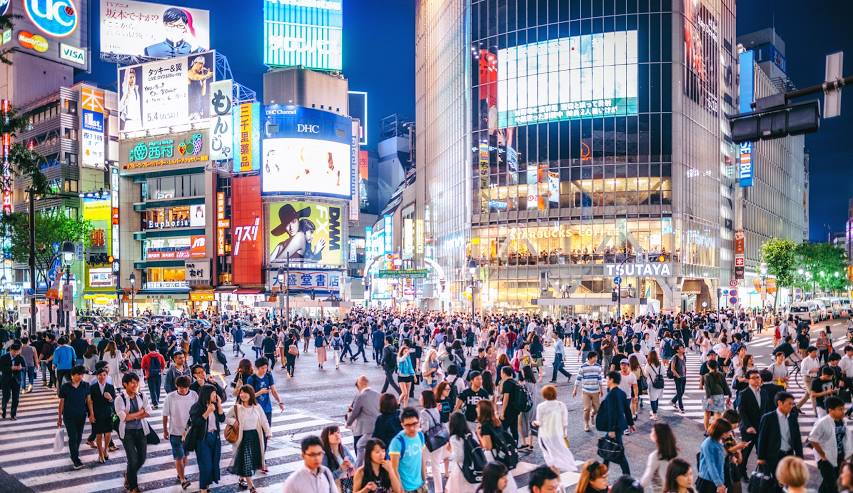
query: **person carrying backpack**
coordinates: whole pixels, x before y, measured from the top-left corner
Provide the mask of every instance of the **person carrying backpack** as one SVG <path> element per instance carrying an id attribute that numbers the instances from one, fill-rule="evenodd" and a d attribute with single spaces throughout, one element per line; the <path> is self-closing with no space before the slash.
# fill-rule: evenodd
<path id="1" fill-rule="evenodd" d="M 155 410 L 159 407 L 162 373 L 166 365 L 165 360 L 161 354 L 157 350 L 155 343 L 149 343 L 147 347 L 148 353 L 143 356 L 141 362 L 141 366 L 148 385 L 151 404 Z"/>
<path id="2" fill-rule="evenodd" d="M 451 450 L 449 473 L 445 487 L 446 491 L 456 493 L 474 493 L 482 480 L 482 472 L 487 462 L 484 452 L 476 438 L 470 431 L 463 412 L 454 412 L 449 419 L 450 446 Z"/>
<path id="3" fill-rule="evenodd" d="M 531 410 L 533 406 L 533 401 L 532 396 L 529 396 L 527 389 L 516 381 L 513 377 L 513 372 L 512 368 L 508 366 L 504 366 L 501 370 L 501 377 L 502 381 L 500 394 L 502 395 L 501 416 L 501 421 L 503 425 L 503 429 L 511 434 L 516 444 L 518 443 L 519 435 L 519 431 L 518 427 L 520 414 Z"/>
<path id="4" fill-rule="evenodd" d="M 517 466 L 519 459 L 517 448 L 512 436 L 503 429 L 500 421 L 496 416 L 494 403 L 490 400 L 481 400 L 477 405 L 477 419 L 478 423 L 477 432 L 480 445 L 485 452 L 485 456 L 488 462 L 497 462 L 503 464 L 508 470 L 512 470 Z M 509 482 L 506 491 L 516 491 L 517 487 L 512 476 L 508 475 Z"/>
<path id="5" fill-rule="evenodd" d="M 424 468 L 424 455 L 428 453 L 426 448 L 424 434 L 419 430 L 420 422 L 419 415 L 416 409 L 412 407 L 407 407 L 402 411 L 400 421 L 404 428 L 391 440 L 388 450 L 393 469 L 397 471 L 404 492 L 428 493 L 428 488 L 425 482 L 426 472 Z"/>

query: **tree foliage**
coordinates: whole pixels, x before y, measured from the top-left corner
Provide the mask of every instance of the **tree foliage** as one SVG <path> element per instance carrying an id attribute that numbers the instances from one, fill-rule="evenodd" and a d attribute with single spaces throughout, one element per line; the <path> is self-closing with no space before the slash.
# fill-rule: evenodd
<path id="1" fill-rule="evenodd" d="M 803 243 L 798 245 L 796 253 L 797 267 L 795 271 L 795 285 L 807 290 L 812 289 L 813 285 L 823 291 L 829 291 L 844 290 L 847 284 L 847 262 L 845 250 L 827 243 Z M 802 269 L 802 275 L 798 271 Z"/>
<path id="2" fill-rule="evenodd" d="M 790 240 L 777 238 L 773 238 L 762 245 L 761 250 L 761 257 L 763 262 L 767 264 L 767 269 L 768 273 L 776 277 L 778 285 L 788 287 L 793 285 L 797 266 L 796 259 L 797 244 Z"/>
<path id="3" fill-rule="evenodd" d="M 91 222 L 68 217 L 63 211 L 51 209 L 36 212 L 35 223 L 35 255 L 37 279 L 48 282 L 47 273 L 56 260 L 62 255 L 62 242 L 84 243 L 84 247 L 88 245 L 92 228 Z M 10 254 L 13 261 L 26 264 L 29 260 L 29 217 L 27 213 L 14 213 L 3 217 L 2 222 L 11 236 L 11 249 Z"/>

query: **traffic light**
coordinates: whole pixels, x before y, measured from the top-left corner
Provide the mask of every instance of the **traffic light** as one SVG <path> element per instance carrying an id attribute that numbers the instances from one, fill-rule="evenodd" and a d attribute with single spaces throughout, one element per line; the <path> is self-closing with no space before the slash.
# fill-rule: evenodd
<path id="1" fill-rule="evenodd" d="M 759 110 L 753 113 L 742 116 L 736 115 L 730 119 L 732 140 L 736 143 L 750 142 L 780 138 L 790 135 L 798 135 L 818 131 L 820 123 L 820 107 L 818 100 L 801 103 L 779 105 Z"/>
<path id="2" fill-rule="evenodd" d="M 611 298 L 612 302 L 617 302 L 618 300 L 618 295 L 616 289 L 614 289 L 611 294 Z"/>

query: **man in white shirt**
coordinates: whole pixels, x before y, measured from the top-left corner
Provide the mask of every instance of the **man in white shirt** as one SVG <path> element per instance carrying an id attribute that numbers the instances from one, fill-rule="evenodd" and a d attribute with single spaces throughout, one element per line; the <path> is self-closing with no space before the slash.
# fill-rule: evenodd
<path id="1" fill-rule="evenodd" d="M 843 373 L 845 379 L 849 382 L 853 377 L 853 346 L 847 345 L 844 349 L 844 354 L 841 358 L 839 365 Z"/>
<path id="2" fill-rule="evenodd" d="M 813 346 L 807 347 L 807 355 L 800 363 L 800 372 L 804 379 L 804 389 L 810 389 L 812 384 L 813 379 L 817 377 L 820 367 L 821 366 L 817 356 L 817 348 Z M 803 396 L 796 405 L 800 410 L 805 403 L 805 402 L 811 399 L 813 409 L 817 417 L 817 410 L 814 398 L 810 396 L 810 392 L 805 392 Z"/>
<path id="3" fill-rule="evenodd" d="M 303 461 L 303 466 L 294 471 L 286 480 L 283 487 L 283 493 L 302 493 L 306 492 L 319 493 L 338 493 L 334 478 L 330 470 L 322 464 L 324 452 L 322 443 L 318 437 L 310 436 L 303 439 L 301 443 L 301 450 Z"/>
<path id="4" fill-rule="evenodd" d="M 836 491 L 835 486 L 838 478 L 839 464 L 853 455 L 853 435 L 844 420 L 844 404 L 842 400 L 836 397 L 827 397 L 825 403 L 828 414 L 817 421 L 809 434 L 808 439 L 814 450 L 818 466 L 822 479 L 822 483 L 819 491 Z"/>
<path id="5" fill-rule="evenodd" d="M 175 380 L 176 390 L 166 395 L 162 414 L 163 432 L 164 439 L 168 440 L 170 444 L 177 474 L 183 489 L 187 489 L 191 483 L 185 478 L 185 470 L 187 463 L 187 453 L 183 447 L 183 435 L 186 430 L 190 409 L 197 400 L 199 395 L 190 389 L 191 381 L 188 376 L 182 375 Z"/>
<path id="6" fill-rule="evenodd" d="M 637 376 L 631 371 L 628 359 L 623 358 L 620 362 L 620 369 L 621 379 L 618 385 L 623 391 L 629 399 L 631 403 L 631 408 L 632 414 L 636 417 L 639 392 L 638 391 Z M 627 435 L 631 433 L 626 433 Z"/>

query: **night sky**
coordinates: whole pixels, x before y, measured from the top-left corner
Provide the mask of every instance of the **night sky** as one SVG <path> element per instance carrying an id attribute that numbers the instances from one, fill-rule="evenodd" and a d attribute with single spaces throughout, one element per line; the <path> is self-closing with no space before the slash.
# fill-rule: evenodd
<path id="1" fill-rule="evenodd" d="M 414 119 L 414 0 L 344 0 L 344 72 L 350 82 L 350 89 L 369 92 L 369 147 L 375 149 L 379 119 L 395 112 L 403 118 Z M 809 86 L 823 81 L 825 54 L 840 50 L 846 51 L 845 75 L 853 74 L 853 38 L 848 20 L 853 19 L 853 2 L 836 0 L 809 2 L 806 16 L 802 0 L 740 0 L 738 4 L 738 33 L 747 33 L 774 25 L 786 44 L 786 54 L 789 76 L 797 87 Z M 842 116 L 822 121 L 820 132 L 806 136 L 806 145 L 811 155 L 810 237 L 814 241 L 826 240 L 827 226 L 833 232 L 843 231 L 847 215 L 847 203 L 853 192 L 853 149 L 849 140 L 853 130 L 853 88 L 848 88 L 842 100 Z M 213 47 L 228 57 L 235 80 L 261 93 L 262 87 L 262 4 L 260 0 L 182 0 L 169 3 L 211 10 L 211 42 Z M 93 80 L 106 87 L 115 88 L 115 65 L 93 60 L 93 73 L 81 76 L 81 80 Z M 99 18 L 98 0 L 91 0 L 90 5 L 91 20 Z M 98 23 L 93 21 L 91 32 L 93 45 L 99 37 Z M 246 6 L 243 10 L 235 10 L 235 5 Z"/>

